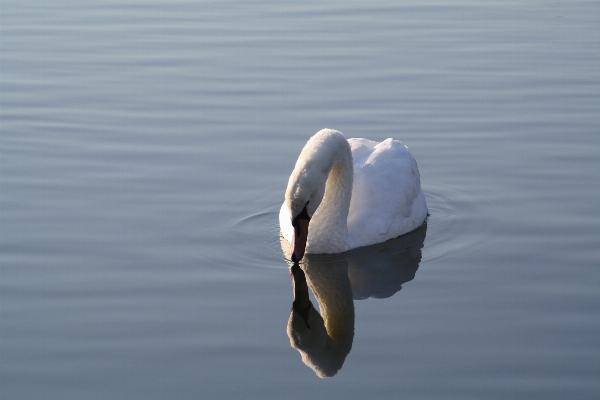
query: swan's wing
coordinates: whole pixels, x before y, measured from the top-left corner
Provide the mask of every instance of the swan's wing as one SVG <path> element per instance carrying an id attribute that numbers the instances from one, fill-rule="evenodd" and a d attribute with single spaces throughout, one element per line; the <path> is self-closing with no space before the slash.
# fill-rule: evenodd
<path id="1" fill-rule="evenodd" d="M 382 242 L 413 230 L 422 224 L 427 214 L 425 199 L 420 186 L 420 177 L 416 161 L 406 147 L 400 141 L 389 139 L 379 143 L 364 139 L 349 139 L 353 155 L 354 173 L 353 190 L 348 220 L 349 248 L 353 248 Z"/>

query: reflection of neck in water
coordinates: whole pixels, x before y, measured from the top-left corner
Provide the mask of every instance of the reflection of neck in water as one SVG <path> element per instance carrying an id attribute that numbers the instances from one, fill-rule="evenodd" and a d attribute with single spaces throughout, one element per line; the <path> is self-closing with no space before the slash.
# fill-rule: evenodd
<path id="1" fill-rule="evenodd" d="M 302 266 L 306 274 L 306 279 L 314 294 L 319 305 L 321 316 L 311 305 L 305 321 L 295 304 L 289 319 L 287 330 L 291 345 L 300 352 L 304 363 L 315 371 L 319 377 L 333 377 L 342 366 L 347 355 L 351 350 L 354 334 L 354 307 L 346 260 L 340 258 L 335 262 L 322 263 L 318 262 L 318 258 L 308 254 Z M 297 281 L 303 278 L 302 270 L 294 274 Z M 308 288 L 305 293 L 296 296 L 296 304 L 299 296 L 308 296 Z"/>
<path id="2" fill-rule="evenodd" d="M 382 298 L 389 297 L 401 289 L 402 284 L 413 279 L 418 268 L 427 228 L 425 223 L 422 227 L 410 233 L 383 243 L 353 250 L 345 253 L 329 255 L 307 254 L 301 264 L 302 270 L 296 263 L 292 268 L 291 273 L 295 291 L 295 299 L 287 328 L 291 346 L 300 352 L 303 362 L 312 369 L 321 378 L 334 376 L 341 368 L 352 347 L 355 317 L 353 299 L 363 299 L 369 297 Z M 308 285 L 311 289 L 318 303 L 321 314 L 313 308 L 308 297 Z M 282 245 L 285 255 L 287 242 L 282 240 Z"/>

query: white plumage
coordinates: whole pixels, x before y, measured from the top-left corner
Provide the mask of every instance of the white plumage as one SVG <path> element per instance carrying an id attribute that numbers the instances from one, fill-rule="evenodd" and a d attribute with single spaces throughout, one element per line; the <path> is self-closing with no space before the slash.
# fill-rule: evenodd
<path id="1" fill-rule="evenodd" d="M 301 153 L 289 180 L 284 202 L 279 216 L 282 235 L 290 244 L 294 235 L 292 219 L 301 213 L 304 207 L 311 218 L 306 245 L 306 253 L 338 253 L 354 248 L 379 243 L 411 231 L 422 225 L 427 216 L 427 206 L 420 184 L 420 176 L 416 161 L 405 146 L 399 140 L 387 139 L 379 143 L 365 139 L 346 139 L 341 132 L 330 129 L 323 129 L 310 138 Z"/>

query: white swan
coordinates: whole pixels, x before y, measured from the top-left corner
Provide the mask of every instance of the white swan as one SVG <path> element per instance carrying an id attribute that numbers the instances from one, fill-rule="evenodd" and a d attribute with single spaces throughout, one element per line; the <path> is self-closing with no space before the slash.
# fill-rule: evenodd
<path id="1" fill-rule="evenodd" d="M 346 139 L 341 132 L 330 129 L 322 129 L 309 139 L 298 159 L 289 180 L 279 217 L 282 236 L 291 244 L 291 261 L 299 262 L 305 253 L 339 253 L 354 248 L 379 243 L 411 231 L 422 225 L 427 216 L 427 206 L 420 184 L 420 176 L 415 159 L 400 141 L 389 139 L 379 143 L 365 139 Z"/>

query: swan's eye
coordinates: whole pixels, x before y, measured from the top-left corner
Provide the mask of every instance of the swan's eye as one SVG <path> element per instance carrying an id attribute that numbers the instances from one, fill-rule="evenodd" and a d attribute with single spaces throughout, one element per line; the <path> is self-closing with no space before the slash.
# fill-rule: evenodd
<path id="1" fill-rule="evenodd" d="M 293 218 L 292 223 L 292 225 L 295 225 L 299 219 L 302 219 L 310 221 L 311 218 L 310 217 L 308 213 L 307 208 L 309 202 L 308 201 L 302 210 L 297 216 Z"/>

